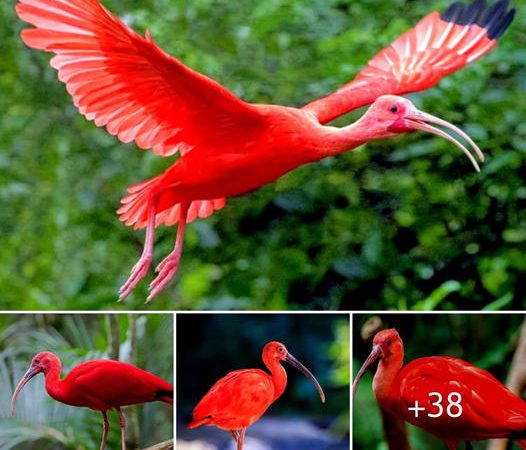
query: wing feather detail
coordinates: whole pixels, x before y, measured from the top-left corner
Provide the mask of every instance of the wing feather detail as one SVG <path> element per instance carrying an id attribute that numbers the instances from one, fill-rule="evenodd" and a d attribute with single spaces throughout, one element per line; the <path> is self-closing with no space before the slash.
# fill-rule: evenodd
<path id="1" fill-rule="evenodd" d="M 20 0 L 16 6 L 17 16 L 36 27 L 22 30 L 22 39 L 30 47 L 56 53 L 49 64 L 58 71 L 59 79 L 64 82 L 78 110 L 98 126 L 105 126 L 109 132 L 124 142 L 134 141 L 142 149 L 150 148 L 158 155 L 167 156 L 228 137 L 241 128 L 248 131 L 261 127 L 265 120 L 255 107 L 242 101 L 229 91 L 211 79 L 189 68 L 159 48 L 147 32 L 144 38 L 134 32 L 96 0 Z"/>
<path id="2" fill-rule="evenodd" d="M 489 6 L 482 0 L 476 0 L 468 6 L 457 2 L 450 5 L 442 15 L 437 12 L 430 13 L 414 27 L 397 38 L 391 45 L 379 52 L 355 78 L 332 94 L 306 105 L 302 108 L 313 113 L 321 123 L 326 123 L 357 108 L 374 102 L 379 96 L 387 94 L 399 95 L 422 90 L 432 87 L 443 77 L 462 68 L 492 50 L 497 45 L 497 40 L 512 22 L 516 9 L 508 9 L 508 0 L 501 0 Z"/>
<path id="3" fill-rule="evenodd" d="M 400 373 L 400 404 L 401 412 L 408 422 L 422 426 L 441 438 L 463 436 L 471 440 L 510 436 L 512 434 L 526 429 L 526 403 L 506 388 L 488 372 L 459 359 L 448 357 L 427 357 L 414 360 L 405 366 Z M 462 413 L 455 418 L 447 414 L 448 396 L 455 392 L 461 395 L 458 403 L 462 406 Z M 442 395 L 443 414 L 437 417 L 428 417 L 428 413 L 437 414 L 440 408 L 436 406 L 437 396 L 429 394 L 436 391 Z M 416 401 L 426 410 L 417 417 L 407 408 L 414 406 Z M 444 430 L 448 430 L 447 436 L 444 435 Z"/>

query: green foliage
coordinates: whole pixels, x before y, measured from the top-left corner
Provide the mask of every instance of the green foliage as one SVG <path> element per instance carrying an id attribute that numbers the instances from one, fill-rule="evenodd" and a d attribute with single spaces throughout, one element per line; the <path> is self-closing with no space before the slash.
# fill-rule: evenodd
<path id="1" fill-rule="evenodd" d="M 520 12 L 494 52 L 428 91 L 410 96 L 422 109 L 463 126 L 488 154 L 480 175 L 472 172 L 466 159 L 447 142 L 420 133 L 370 144 L 352 153 L 301 168 L 259 191 L 229 200 L 225 209 L 189 227 L 180 273 L 174 283 L 154 304 L 155 308 L 239 309 L 438 308 L 442 309 L 523 308 L 525 291 L 519 287 L 519 277 L 526 269 L 525 156 L 526 16 Z M 171 162 L 123 144 L 80 116 L 48 63 L 50 56 L 25 48 L 18 35 L 22 25 L 15 17 L 12 2 L 2 2 L 0 9 L 0 111 L 0 206 L 1 210 L 0 287 L 2 308 L 31 309 L 142 308 L 147 286 L 145 281 L 125 305 L 116 303 L 116 293 L 140 253 L 144 233 L 125 228 L 114 213 L 127 186 L 160 172 Z M 432 2 L 369 0 L 278 0 L 260 1 L 104 0 L 105 5 L 141 32 L 149 28 L 157 42 L 188 65 L 213 77 L 248 101 L 301 105 L 330 92 L 352 78 L 366 61 L 429 11 L 445 7 L 447 0 Z M 157 234 L 156 261 L 171 251 L 174 229 L 161 229 Z M 337 122 L 342 126 L 358 116 L 353 114 Z M 452 283 L 459 288 L 443 291 Z"/>
<path id="2" fill-rule="evenodd" d="M 0 383 L 7 388 L 0 391 L 0 403 L 5 406 L 0 410 L 0 449 L 5 450 L 18 450 L 30 448 L 45 450 L 98 450 L 102 433 L 102 416 L 98 413 L 85 408 L 67 406 L 52 399 L 45 393 L 43 376 L 37 376 L 26 385 L 16 401 L 15 417 L 10 417 L 8 406 L 15 386 L 29 366 L 32 357 L 39 351 L 51 351 L 61 358 L 64 367 L 63 376 L 73 367 L 83 361 L 110 357 L 109 318 L 100 315 L 0 315 Z M 120 358 L 158 375 L 167 380 L 173 380 L 172 364 L 173 356 L 173 320 L 171 315 L 131 316 L 125 314 L 112 317 L 121 331 L 117 344 Z M 130 423 L 138 417 L 141 448 L 159 442 L 172 436 L 172 411 L 170 407 L 156 403 L 124 408 L 128 423 L 128 436 L 132 433 Z M 120 448 L 120 432 L 117 413 L 109 412 L 110 427 L 108 448 Z M 132 323 L 136 323 L 135 336 L 131 336 Z"/>
<path id="3" fill-rule="evenodd" d="M 332 381 L 333 386 L 340 389 L 349 389 L 350 381 L 350 372 L 349 368 L 350 356 L 350 332 L 348 319 L 341 319 L 333 325 L 335 338 L 329 348 L 329 357 L 333 360 Z M 349 399 L 347 395 L 338 395 L 333 397 L 333 401 L 337 401 L 341 412 L 338 416 L 336 421 L 332 428 L 337 434 L 344 435 L 349 433 L 348 427 L 349 421 Z"/>

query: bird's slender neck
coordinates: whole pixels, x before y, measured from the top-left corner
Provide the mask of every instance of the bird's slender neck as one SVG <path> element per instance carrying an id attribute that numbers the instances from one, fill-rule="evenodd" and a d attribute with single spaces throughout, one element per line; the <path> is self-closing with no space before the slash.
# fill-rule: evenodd
<path id="1" fill-rule="evenodd" d="M 395 352 L 381 359 L 373 379 L 373 390 L 376 398 L 380 405 L 389 411 L 391 409 L 390 406 L 394 401 L 398 391 L 397 389 L 397 377 L 403 365 L 404 354 L 403 350 Z"/>
<path id="2" fill-rule="evenodd" d="M 280 361 L 273 358 L 265 359 L 264 357 L 264 363 L 271 373 L 271 376 L 274 387 L 274 395 L 272 401 L 275 401 L 284 392 L 287 382 L 287 374 Z"/>
<path id="3" fill-rule="evenodd" d="M 322 133 L 323 135 L 322 140 L 323 142 L 319 149 L 322 157 L 333 156 L 348 151 L 352 150 L 361 145 L 371 140 L 383 137 L 378 134 L 377 127 L 375 128 L 366 114 L 357 121 L 347 126 L 340 128 L 329 126 L 324 126 Z"/>
<path id="4" fill-rule="evenodd" d="M 44 373 L 45 379 L 45 386 L 46 390 L 51 397 L 58 401 L 62 401 L 63 396 L 62 393 L 62 386 L 63 382 L 60 378 L 61 370 L 62 368 L 60 362 L 59 362 L 48 367 Z"/>

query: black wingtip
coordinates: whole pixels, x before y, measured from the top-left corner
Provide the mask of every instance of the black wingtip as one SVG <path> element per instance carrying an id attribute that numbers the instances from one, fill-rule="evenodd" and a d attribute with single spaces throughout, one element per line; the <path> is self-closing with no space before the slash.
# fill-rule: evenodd
<path id="1" fill-rule="evenodd" d="M 157 400 L 165 402 L 171 404 L 173 404 L 173 399 L 174 397 L 173 390 L 160 390 L 155 392 L 154 396 L 154 400 Z"/>
<path id="2" fill-rule="evenodd" d="M 476 24 L 486 29 L 487 33 L 489 39 L 498 39 L 507 29 L 513 20 L 516 10 L 513 8 L 509 9 L 509 0 L 500 0 L 490 5 L 486 5 L 486 0 L 476 0 L 470 4 L 466 4 L 459 2 L 455 2 L 449 5 L 441 15 L 442 20 L 460 25 L 467 25 Z"/>

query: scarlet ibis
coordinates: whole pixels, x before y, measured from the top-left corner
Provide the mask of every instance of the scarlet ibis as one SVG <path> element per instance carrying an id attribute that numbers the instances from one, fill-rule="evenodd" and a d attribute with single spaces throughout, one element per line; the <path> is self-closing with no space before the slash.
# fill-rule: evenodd
<path id="1" fill-rule="evenodd" d="M 54 354 L 50 352 L 41 352 L 34 356 L 28 369 L 16 387 L 11 400 L 11 415 L 14 415 L 15 402 L 18 395 L 24 386 L 36 375 L 42 372 L 45 377 L 45 388 L 49 395 L 57 401 L 70 405 L 80 407 L 86 407 L 102 413 L 103 417 L 103 433 L 100 450 L 104 450 L 109 429 L 107 412 L 112 409 L 116 409 L 119 414 L 122 440 L 122 450 L 126 450 L 126 421 L 120 407 L 136 404 L 157 401 L 173 404 L 173 386 L 159 377 L 130 364 L 112 360 L 94 360 L 85 362 L 76 366 L 61 380 L 60 376 L 62 365 L 60 359 Z"/>
<path id="2" fill-rule="evenodd" d="M 497 438 L 509 438 L 515 440 L 521 448 L 526 449 L 526 403 L 509 390 L 488 372 L 460 359 L 442 356 L 425 357 L 414 360 L 402 367 L 404 356 L 403 342 L 395 328 L 378 332 L 373 339 L 372 351 L 360 369 L 353 384 L 353 395 L 357 389 L 359 381 L 368 367 L 379 359 L 378 367 L 373 379 L 373 390 L 377 401 L 384 410 L 431 433 L 446 443 L 449 450 L 457 449 L 461 441 L 466 441 L 466 448 L 470 447 L 469 442 Z"/>
<path id="3" fill-rule="evenodd" d="M 478 171 L 478 165 L 471 153 L 453 136 L 434 126 L 438 125 L 463 138 L 483 161 L 482 153 L 469 137 L 458 128 L 441 119 L 420 111 L 409 101 L 396 95 L 427 89 L 449 74 L 474 61 L 491 50 L 512 21 L 515 10 L 509 9 L 507 0 L 500 0 L 489 6 L 482 0 L 476 0 L 468 6 L 455 1 L 441 14 L 433 12 L 375 56 L 355 79 L 331 94 L 299 108 L 247 103 L 213 80 L 189 68 L 157 46 L 149 32 L 142 38 L 111 13 L 97 0 L 19 0 L 15 8 L 20 18 L 37 28 L 22 30 L 22 38 L 28 46 L 55 53 L 51 63 L 82 114 L 124 142 L 134 141 L 141 149 L 152 149 L 155 154 L 166 157 L 180 153 L 180 158 L 162 174 L 131 186 L 118 211 L 121 221 L 136 228 L 146 227 L 145 244 L 140 258 L 120 290 L 120 299 L 125 299 L 147 274 L 152 261 L 155 228 L 161 225 L 178 225 L 174 249 L 156 268 L 157 276 L 150 285 L 149 301 L 165 288 L 177 272 L 182 251 L 185 226 L 198 217 L 204 218 L 224 207 L 227 197 L 249 192 L 275 180 L 298 166 L 351 150 L 369 141 L 416 130 L 429 132 L 449 140 L 467 155 Z M 324 125 L 330 121 L 357 108 L 373 103 L 357 122 L 341 128 Z"/>
<path id="4" fill-rule="evenodd" d="M 325 402 L 325 395 L 319 383 L 312 373 L 290 353 L 282 343 L 273 340 L 265 345 L 262 352 L 262 359 L 271 374 L 259 369 L 246 369 L 232 371 L 216 382 L 199 402 L 193 410 L 193 420 L 189 423 L 188 428 L 193 428 L 203 425 L 214 425 L 221 429 L 230 431 L 237 443 L 237 449 L 242 450 L 246 429 L 263 415 L 269 406 L 281 396 L 285 389 L 287 382 L 287 374 L 280 361 L 286 361 L 296 368 L 312 381 L 316 388 L 323 403 Z"/>

